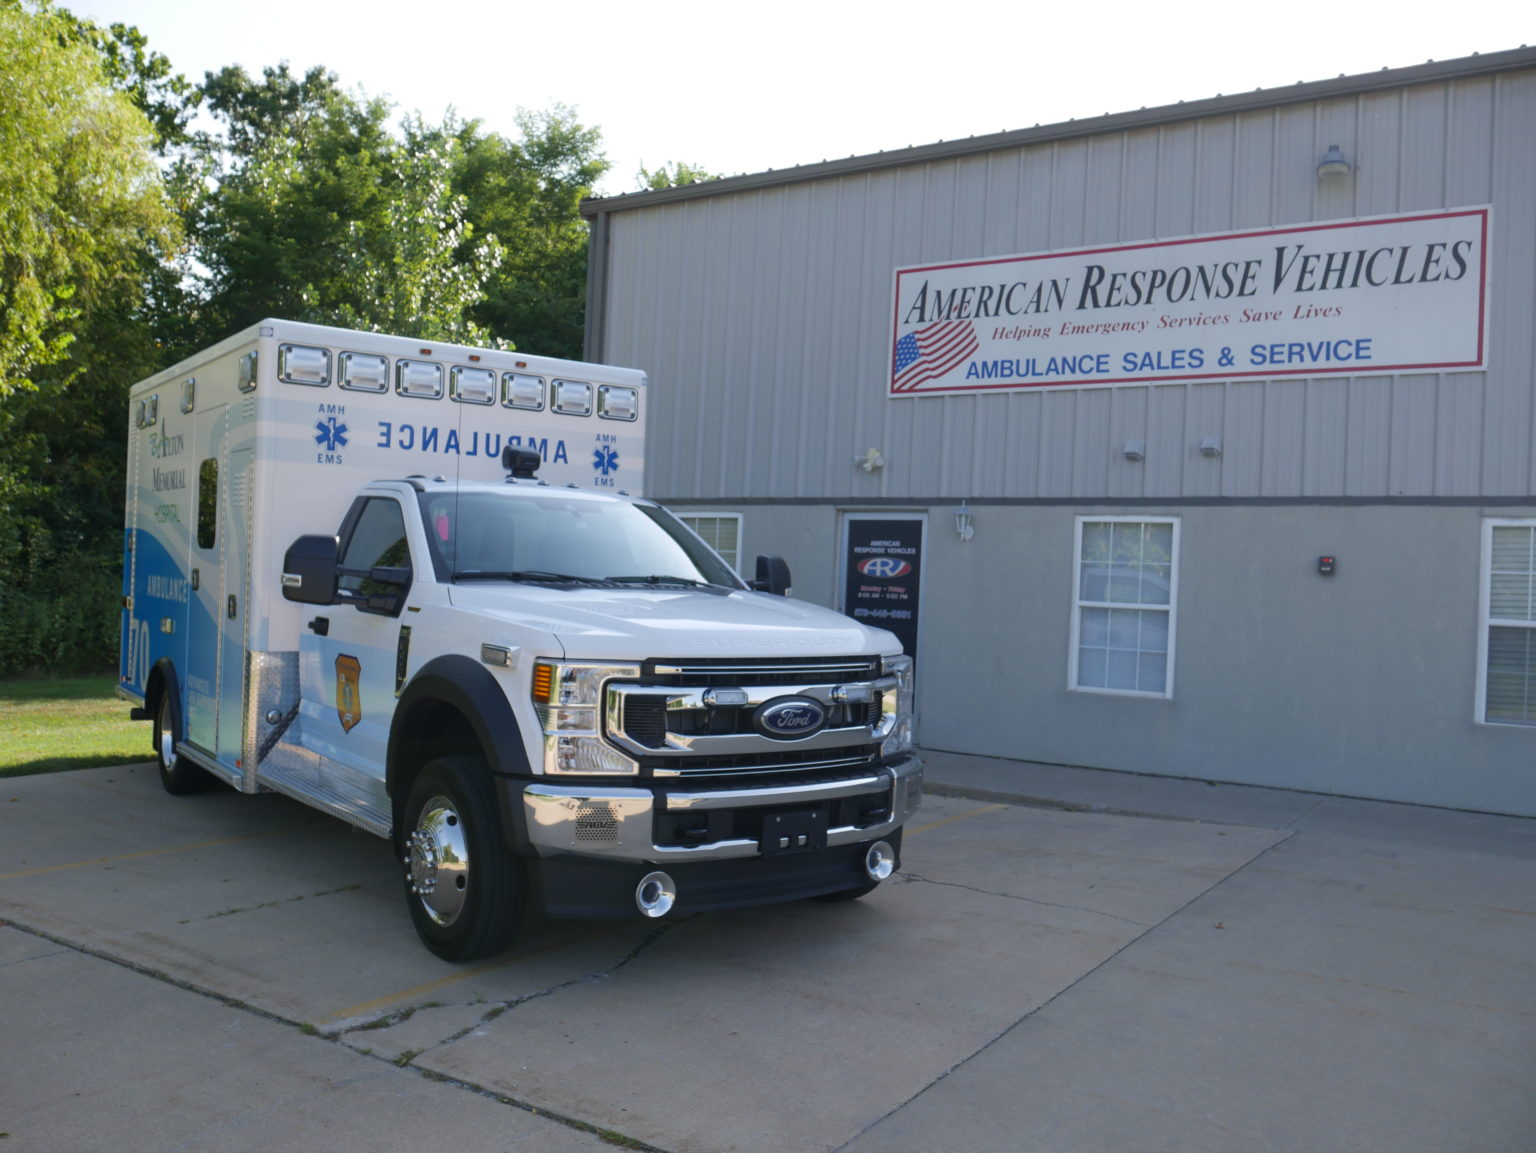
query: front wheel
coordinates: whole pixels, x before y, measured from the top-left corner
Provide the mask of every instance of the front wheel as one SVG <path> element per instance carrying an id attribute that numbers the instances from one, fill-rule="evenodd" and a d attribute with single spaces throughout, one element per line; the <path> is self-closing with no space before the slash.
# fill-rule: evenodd
<path id="1" fill-rule="evenodd" d="M 495 954 L 508 946 L 520 920 L 523 902 L 521 870 L 503 840 L 499 811 L 489 775 L 482 761 L 469 757 L 452 757 L 429 762 L 412 785 L 400 825 L 405 892 L 414 927 L 426 947 L 445 960 L 459 962 Z"/>

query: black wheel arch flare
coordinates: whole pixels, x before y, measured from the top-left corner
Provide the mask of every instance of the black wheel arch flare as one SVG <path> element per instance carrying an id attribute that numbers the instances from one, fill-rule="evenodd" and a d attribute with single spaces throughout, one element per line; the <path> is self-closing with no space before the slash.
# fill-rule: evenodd
<path id="1" fill-rule="evenodd" d="M 178 678 L 174 662 L 168 657 L 162 657 L 154 665 L 146 682 L 144 710 L 153 718 L 158 712 L 161 700 L 169 693 L 179 738 L 185 734 L 181 730 L 183 722 L 181 697 Z"/>
<path id="2" fill-rule="evenodd" d="M 468 753 L 479 754 L 493 775 L 526 777 L 531 774 L 519 726 L 507 696 L 488 667 L 463 654 L 449 654 L 431 659 L 402 690 L 392 720 L 387 752 L 386 789 L 397 809 L 403 802 L 416 772 L 429 761 L 441 756 Z"/>

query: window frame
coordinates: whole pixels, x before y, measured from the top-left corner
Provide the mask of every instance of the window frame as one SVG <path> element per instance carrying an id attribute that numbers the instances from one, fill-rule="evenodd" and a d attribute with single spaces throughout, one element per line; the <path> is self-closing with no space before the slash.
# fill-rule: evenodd
<path id="1" fill-rule="evenodd" d="M 208 457 L 198 463 L 198 485 L 194 532 L 196 546 L 200 551 L 209 552 L 217 548 L 219 540 L 220 461 L 218 457 Z"/>
<path id="2" fill-rule="evenodd" d="M 1479 724 L 1519 729 L 1536 729 L 1536 722 L 1487 718 L 1488 681 L 1491 631 L 1495 627 L 1515 627 L 1536 631 L 1536 620 L 1518 620 L 1492 617 L 1492 556 L 1494 529 L 1502 527 L 1527 528 L 1536 533 L 1536 517 L 1483 517 L 1480 533 L 1479 594 L 1477 666 L 1474 706 L 1474 721 Z"/>
<path id="3" fill-rule="evenodd" d="M 1074 518 L 1070 636 L 1067 691 L 1152 700 L 1171 700 L 1174 696 L 1181 540 L 1181 518 L 1173 516 L 1125 515 L 1079 515 Z M 1084 601 L 1082 597 L 1083 535 L 1086 524 L 1115 524 L 1170 525 L 1172 530 L 1170 549 L 1169 599 L 1167 606 L 1103 601 Z M 1103 607 L 1167 613 L 1168 627 L 1164 689 L 1160 692 L 1079 684 L 1080 643 L 1084 607 L 1093 608 Z"/>
<path id="4" fill-rule="evenodd" d="M 341 599 L 338 603 L 351 605 L 361 612 L 389 616 L 399 616 L 414 583 L 416 566 L 410 539 L 411 534 L 405 506 L 392 494 L 366 494 L 357 498 L 338 536 L 337 567 L 337 593 L 348 592 L 365 600 Z M 401 535 L 398 539 L 406 545 L 406 563 L 401 566 L 370 566 L 366 569 L 346 564 L 369 509 L 376 505 L 387 508 L 400 518 Z M 365 598 L 394 595 L 371 587 L 372 579 L 368 574 L 377 567 L 398 567 L 404 571 L 405 577 L 398 590 L 398 605 L 391 610 L 370 606 Z M 357 580 L 357 587 L 348 587 L 347 580 Z"/>
<path id="5" fill-rule="evenodd" d="M 741 561 L 746 552 L 743 546 L 744 538 L 744 512 L 725 512 L 710 510 L 669 508 L 668 510 L 689 530 L 710 546 L 712 550 L 720 554 L 735 573 L 744 580 L 751 579 L 742 574 Z M 718 550 L 710 539 L 698 530 L 692 522 L 705 519 L 722 520 L 734 520 L 736 524 L 736 557 L 734 562 Z"/>

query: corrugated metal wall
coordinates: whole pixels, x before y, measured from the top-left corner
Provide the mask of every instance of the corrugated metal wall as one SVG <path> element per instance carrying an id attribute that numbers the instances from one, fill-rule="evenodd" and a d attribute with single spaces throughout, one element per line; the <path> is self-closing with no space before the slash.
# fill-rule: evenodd
<path id="1" fill-rule="evenodd" d="M 609 214 L 603 359 L 646 369 L 654 385 L 647 491 L 665 500 L 1077 499 L 1503 497 L 1536 494 L 1535 407 L 1536 323 L 1536 69 L 1528 68 L 998 150 L 989 154 L 837 176 L 616 211 Z M 1487 372 L 1038 390 L 1032 393 L 886 398 L 893 272 L 900 266 L 1491 203 L 1490 351 Z M 1318 156 L 1336 142 L 1357 167 L 1351 179 L 1327 186 L 1314 175 Z M 879 447 L 888 464 L 873 474 L 854 468 L 855 455 Z M 1146 441 L 1145 462 L 1127 462 L 1119 450 L 1131 438 Z M 1198 444 L 1209 434 L 1223 438 L 1220 458 L 1201 457 Z"/>

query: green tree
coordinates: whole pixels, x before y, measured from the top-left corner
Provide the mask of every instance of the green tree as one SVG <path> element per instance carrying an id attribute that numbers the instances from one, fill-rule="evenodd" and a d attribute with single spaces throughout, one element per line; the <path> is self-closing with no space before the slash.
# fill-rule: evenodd
<path id="1" fill-rule="evenodd" d="M 89 20 L 75 17 L 66 10 L 58 9 L 58 15 L 70 25 L 69 36 L 96 53 L 110 86 L 126 95 L 146 117 L 154 134 L 156 151 L 163 155 L 189 139 L 189 124 L 200 100 L 200 90 L 183 76 L 173 70 L 168 58 L 149 49 L 147 37 L 136 27 L 115 23 L 104 29 Z"/>
<path id="2" fill-rule="evenodd" d="M 384 101 L 358 99 L 340 90 L 335 76 L 317 68 L 296 78 L 284 63 L 254 81 L 243 69 L 233 66 L 208 77 L 204 87 L 207 108 L 223 129 L 222 137 L 204 136 L 200 142 L 203 168 L 213 187 L 191 210 L 194 266 L 201 269 L 199 344 L 210 343 L 270 315 L 323 322 L 333 320 L 358 294 L 342 275 L 344 257 L 360 234 L 375 236 L 389 228 L 388 206 L 394 191 L 399 144 L 385 126 L 390 108 Z"/>
<path id="3" fill-rule="evenodd" d="M 718 174 L 712 173 L 699 166 L 681 162 L 668 162 L 653 170 L 647 169 L 642 163 L 637 174 L 637 191 L 661 190 L 666 188 L 716 180 L 722 177 Z"/>
<path id="4" fill-rule="evenodd" d="M 495 235 L 505 251 L 504 261 L 486 285 L 486 298 L 472 310 L 473 319 L 490 332 L 514 340 L 518 347 L 541 354 L 576 358 L 582 353 L 588 230 L 578 206 L 608 169 L 598 129 L 582 125 L 575 110 L 558 105 L 544 112 L 520 111 L 516 120 L 522 138 L 516 142 L 482 130 L 478 122 L 447 121 L 441 131 L 459 140 L 453 175 L 454 189 L 465 197 L 467 218 L 477 236 Z"/>
<path id="5" fill-rule="evenodd" d="M 145 251 L 169 249 L 175 229 L 151 151 L 153 135 L 146 119 L 127 96 L 113 90 L 100 57 L 78 42 L 76 24 L 64 14 L 7 5 L 0 8 L 0 40 L 8 49 L 0 58 L 0 399 L 32 384 L 30 373 L 65 358 L 82 316 L 97 303 L 137 291 Z"/>
<path id="6" fill-rule="evenodd" d="M 349 227 L 350 245 L 340 256 L 340 277 L 355 296 L 337 302 L 332 309 L 335 321 L 343 326 L 484 345 L 497 339 L 472 319 L 472 309 L 486 297 L 485 286 L 503 260 L 504 250 L 495 235 L 476 236 L 466 217 L 466 197 L 452 192 L 450 175 L 461 156 L 456 136 L 425 132 L 418 117 L 405 123 L 406 143 L 397 157 L 393 194 L 385 206 L 381 229 L 370 232 L 355 222 Z M 311 302 L 313 311 L 325 310 L 317 298 Z"/>
<path id="7" fill-rule="evenodd" d="M 0 137 L 0 519 L 0 676 L 35 669 L 100 668 L 111 659 L 117 610 L 125 397 L 128 384 L 159 366 L 160 355 L 143 312 L 145 278 L 171 255 L 176 238 L 175 218 L 162 186 L 152 150 L 167 143 L 178 119 L 169 113 L 159 128 L 135 105 L 138 97 L 173 105 L 177 87 L 134 29 L 116 28 L 109 35 L 61 10 L 0 0 Z M 110 55 L 137 44 L 138 57 Z"/>

